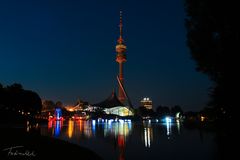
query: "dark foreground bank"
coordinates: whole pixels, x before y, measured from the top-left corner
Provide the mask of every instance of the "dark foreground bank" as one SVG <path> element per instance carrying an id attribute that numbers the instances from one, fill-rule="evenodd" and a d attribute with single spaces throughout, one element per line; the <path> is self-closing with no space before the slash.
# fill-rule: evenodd
<path id="1" fill-rule="evenodd" d="M 90 150 L 64 141 L 44 136 L 40 136 L 40 135 L 37 131 L 29 133 L 25 132 L 23 129 L 19 129 L 6 127 L 1 127 L 0 132 L 0 160 L 11 159 L 29 159 L 37 160 L 52 159 L 72 159 L 72 158 L 81 160 L 98 160 L 103 159 L 97 155 L 97 154 Z"/>

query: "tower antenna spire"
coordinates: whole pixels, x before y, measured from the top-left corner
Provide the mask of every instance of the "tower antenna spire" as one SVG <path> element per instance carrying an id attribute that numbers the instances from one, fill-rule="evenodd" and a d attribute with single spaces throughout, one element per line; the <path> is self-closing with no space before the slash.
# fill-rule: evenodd
<path id="1" fill-rule="evenodd" d="M 119 27 L 119 31 L 120 37 L 119 35 L 118 43 L 121 44 L 123 43 L 122 32 L 123 25 L 122 22 L 122 11 L 120 11 L 120 18 Z"/>

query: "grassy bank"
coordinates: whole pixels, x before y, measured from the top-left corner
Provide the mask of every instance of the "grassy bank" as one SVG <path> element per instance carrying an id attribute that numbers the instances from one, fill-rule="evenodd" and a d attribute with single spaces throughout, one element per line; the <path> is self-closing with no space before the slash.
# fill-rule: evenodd
<path id="1" fill-rule="evenodd" d="M 21 129 L 12 128 L 6 127 L 1 127 L 0 136 L 0 160 L 9 159 L 32 159 L 37 160 L 54 159 L 72 159 L 72 158 L 81 160 L 95 160 L 102 159 L 97 154 L 87 149 L 74 144 L 69 143 L 64 141 L 44 136 L 40 136 L 40 134 L 36 132 L 28 133 Z"/>

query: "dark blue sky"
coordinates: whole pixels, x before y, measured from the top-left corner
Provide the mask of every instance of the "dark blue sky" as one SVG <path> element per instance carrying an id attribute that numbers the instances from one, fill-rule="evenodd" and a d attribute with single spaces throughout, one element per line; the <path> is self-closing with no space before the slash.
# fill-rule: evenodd
<path id="1" fill-rule="evenodd" d="M 4 85 L 9 85 L 15 82 L 22 84 L 24 88 L 36 91 L 43 99 L 59 100 L 67 104 L 74 104 L 78 98 L 94 103 L 98 102 L 109 96 L 113 88 L 117 86 L 116 76 L 118 71 L 118 66 L 115 60 L 115 47 L 119 32 L 118 24 L 119 22 L 119 11 L 123 10 L 123 25 L 124 39 L 128 48 L 127 53 L 127 61 L 124 65 L 125 85 L 128 93 L 135 106 L 138 106 L 141 99 L 146 96 L 152 98 L 155 107 L 158 105 L 173 105 L 178 104 L 182 106 L 184 110 L 200 110 L 208 100 L 208 89 L 210 85 L 208 78 L 204 75 L 195 71 L 195 63 L 191 58 L 189 51 L 186 45 L 186 30 L 184 24 L 184 19 L 185 15 L 182 0 L 131 0 L 127 1 L 101 0 L 41 0 L 37 1 L 29 0 L 0 0 L 0 82 Z"/>

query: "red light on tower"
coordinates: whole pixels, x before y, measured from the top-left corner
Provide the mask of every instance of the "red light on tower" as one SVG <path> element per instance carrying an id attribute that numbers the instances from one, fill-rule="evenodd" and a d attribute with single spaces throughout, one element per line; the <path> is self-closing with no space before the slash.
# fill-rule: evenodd
<path id="1" fill-rule="evenodd" d="M 124 78 L 123 75 L 123 63 L 126 62 L 126 55 L 125 53 L 127 48 L 122 37 L 122 26 L 123 28 L 122 21 L 122 11 L 120 11 L 120 22 L 119 27 L 120 31 L 120 35 L 117 41 L 116 50 L 117 53 L 116 58 L 116 62 L 119 63 L 119 74 L 118 76 L 121 83 L 123 85 Z M 118 91 L 118 98 L 123 104 L 126 98 L 123 90 L 120 86 L 119 84 Z"/>

